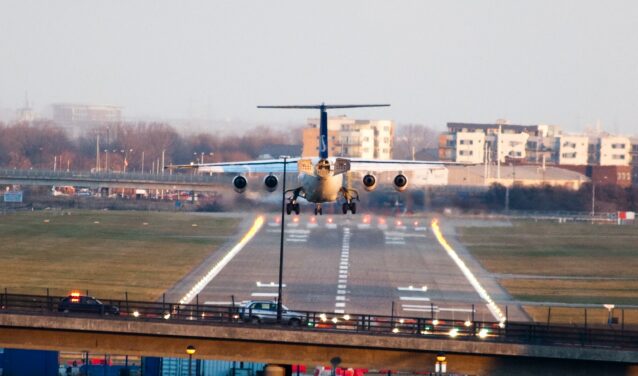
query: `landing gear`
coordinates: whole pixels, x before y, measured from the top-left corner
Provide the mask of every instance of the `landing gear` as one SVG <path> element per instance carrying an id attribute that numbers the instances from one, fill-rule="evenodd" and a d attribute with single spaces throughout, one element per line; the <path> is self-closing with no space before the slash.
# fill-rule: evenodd
<path id="1" fill-rule="evenodd" d="M 343 214 L 347 214 L 348 211 L 351 211 L 352 214 L 356 214 L 356 203 L 354 202 L 347 203 L 347 202 L 342 204 L 342 210 Z"/>
<path id="2" fill-rule="evenodd" d="M 359 195 L 357 190 L 342 187 L 340 192 L 346 201 L 342 205 L 342 210 L 343 214 L 347 214 L 349 210 L 352 214 L 356 214 L 356 204 L 353 200 L 359 200 Z"/>
<path id="3" fill-rule="evenodd" d="M 314 214 L 317 215 L 321 215 L 323 214 L 322 210 L 322 206 L 320 204 L 316 204 L 314 211 Z"/>
<path id="4" fill-rule="evenodd" d="M 300 213 L 300 207 L 299 203 L 295 202 L 290 202 L 286 204 L 286 213 L 289 215 L 294 211 L 296 215 L 299 215 Z"/>
<path id="5" fill-rule="evenodd" d="M 286 205 L 286 212 L 289 216 L 293 211 L 296 215 L 300 215 L 300 206 L 298 202 L 297 203 L 297 198 L 302 194 L 301 187 L 289 191 L 293 193 L 293 194 L 289 199 L 289 201 Z"/>

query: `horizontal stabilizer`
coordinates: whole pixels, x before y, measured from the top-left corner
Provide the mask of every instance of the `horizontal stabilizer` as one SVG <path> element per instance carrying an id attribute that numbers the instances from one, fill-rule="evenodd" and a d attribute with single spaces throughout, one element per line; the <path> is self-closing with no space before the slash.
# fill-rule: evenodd
<path id="1" fill-rule="evenodd" d="M 371 107 L 387 107 L 391 104 L 359 104 L 337 105 L 326 105 L 322 104 L 320 105 L 296 105 L 274 106 L 257 106 L 257 108 L 268 109 L 318 109 L 322 110 L 333 109 L 354 108 Z"/>

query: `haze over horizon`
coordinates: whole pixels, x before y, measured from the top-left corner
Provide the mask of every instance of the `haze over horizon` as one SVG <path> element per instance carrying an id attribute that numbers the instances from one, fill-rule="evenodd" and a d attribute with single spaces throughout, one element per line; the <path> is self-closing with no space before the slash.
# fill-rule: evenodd
<path id="1" fill-rule="evenodd" d="M 634 25 L 638 15 L 638 3 L 631 1 L 521 1 L 441 2 L 325 1 L 321 5 L 290 0 L 274 2 L 193 1 L 189 2 L 147 1 L 84 2 L 36 0 L 0 3 L 0 108 L 22 107 L 26 91 L 38 110 L 53 102 L 109 103 L 123 106 L 127 119 L 210 119 L 232 124 L 302 124 L 316 113 L 304 111 L 256 110 L 259 104 L 367 103 L 392 103 L 392 108 L 351 110 L 346 113 L 352 117 L 394 119 L 399 123 L 418 123 L 441 129 L 448 121 L 491 122 L 503 117 L 516 124 L 556 124 L 568 131 L 581 131 L 599 121 L 603 129 L 613 133 L 636 134 L 638 114 L 638 38 Z"/>

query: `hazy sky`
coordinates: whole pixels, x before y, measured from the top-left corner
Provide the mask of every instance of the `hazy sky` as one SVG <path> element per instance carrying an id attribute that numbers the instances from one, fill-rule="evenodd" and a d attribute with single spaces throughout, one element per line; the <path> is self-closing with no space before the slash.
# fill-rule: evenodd
<path id="1" fill-rule="evenodd" d="M 261 123 L 300 123 L 317 114 L 300 111 L 256 110 L 257 104 L 356 103 L 392 103 L 391 108 L 347 112 L 354 117 L 394 119 L 401 123 L 414 122 L 442 128 L 447 121 L 492 122 L 499 117 L 523 124 L 550 123 L 575 131 L 600 120 L 605 129 L 638 135 L 638 1 L 370 1 L 130 1 L 0 0 L 0 107 L 15 108 L 23 103 L 26 90 L 38 109 L 52 102 L 69 101 L 123 105 L 127 117 L 184 118 L 192 117 Z"/>

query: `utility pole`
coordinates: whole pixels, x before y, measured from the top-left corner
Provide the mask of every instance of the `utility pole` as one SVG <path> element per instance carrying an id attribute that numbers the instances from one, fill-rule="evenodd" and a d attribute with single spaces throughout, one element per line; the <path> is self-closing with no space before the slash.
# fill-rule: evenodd
<path id="1" fill-rule="evenodd" d="M 165 149 L 162 150 L 161 165 L 162 170 L 161 172 L 162 176 L 164 174 L 165 160 Z"/>
<path id="2" fill-rule="evenodd" d="M 100 170 L 100 137 L 98 133 L 96 141 L 96 172 L 99 172 Z"/>

